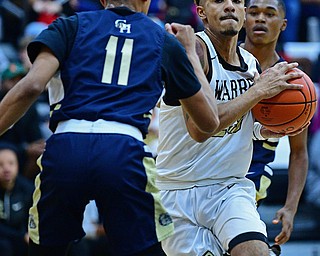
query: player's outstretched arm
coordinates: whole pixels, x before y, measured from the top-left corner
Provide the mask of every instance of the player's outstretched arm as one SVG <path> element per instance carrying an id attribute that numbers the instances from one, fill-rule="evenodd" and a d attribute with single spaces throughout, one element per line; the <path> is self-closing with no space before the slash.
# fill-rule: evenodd
<path id="1" fill-rule="evenodd" d="M 293 227 L 294 218 L 298 208 L 299 201 L 305 185 L 308 169 L 307 135 L 308 132 L 306 128 L 304 131 L 295 136 L 289 136 L 290 148 L 290 156 L 288 172 L 288 188 L 286 200 L 285 204 L 282 208 L 277 211 L 275 219 L 273 220 L 273 224 L 277 224 L 282 221 L 282 229 L 280 233 L 276 236 L 275 241 L 276 243 L 281 245 L 288 241 L 292 233 Z"/>
<path id="2" fill-rule="evenodd" d="M 48 82 L 51 78 L 56 72 L 59 66 L 59 62 L 51 52 L 49 49 L 45 48 L 41 52 L 36 59 L 33 65 L 27 75 L 16 84 L 6 95 L 0 103 L 0 134 L 2 134 L 12 126 L 16 122 L 20 119 L 33 103 L 44 90 Z"/>

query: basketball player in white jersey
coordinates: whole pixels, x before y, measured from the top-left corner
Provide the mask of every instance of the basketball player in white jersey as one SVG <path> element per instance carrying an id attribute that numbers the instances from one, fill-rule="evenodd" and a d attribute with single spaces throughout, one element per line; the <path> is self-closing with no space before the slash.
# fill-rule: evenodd
<path id="1" fill-rule="evenodd" d="M 220 123 L 220 132 L 208 135 L 200 132 L 179 106 L 169 106 L 162 101 L 160 107 L 159 154 L 157 158 L 158 177 L 157 184 L 162 191 L 162 200 L 173 219 L 175 230 L 174 235 L 162 242 L 163 249 L 168 256 L 217 256 L 221 255 L 244 256 L 262 256 L 275 255 L 269 250 L 265 224 L 261 220 L 256 208 L 254 183 L 245 177 L 251 160 L 252 152 L 252 140 L 254 129 L 254 119 L 250 111 L 253 106 L 261 100 L 275 95 L 285 89 L 301 89 L 300 85 L 290 85 L 286 81 L 295 77 L 301 77 L 301 72 L 286 74 L 286 72 L 299 64 L 279 63 L 259 78 L 257 74 L 260 69 L 256 60 L 249 52 L 237 46 L 237 35 L 243 25 L 245 13 L 244 0 L 223 0 L 219 1 L 205 0 L 196 0 L 198 16 L 204 21 L 205 31 L 198 33 L 199 41 L 197 50 L 208 80 L 218 102 L 218 107 Z M 260 130 L 256 130 L 256 136 L 261 137 Z M 166 29 L 171 33 L 171 27 L 167 24 Z"/>

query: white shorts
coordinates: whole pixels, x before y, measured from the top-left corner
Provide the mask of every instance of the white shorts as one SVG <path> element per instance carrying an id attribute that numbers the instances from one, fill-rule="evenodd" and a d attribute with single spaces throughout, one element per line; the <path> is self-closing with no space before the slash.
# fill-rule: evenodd
<path id="1" fill-rule="evenodd" d="M 162 191 L 162 201 L 169 213 L 173 219 L 175 230 L 175 234 L 162 242 L 163 249 L 168 256 L 217 256 L 222 255 L 239 243 L 250 240 L 262 240 L 267 242 L 266 226 L 261 220 L 256 208 L 255 199 L 255 187 L 253 182 L 245 178 L 241 179 L 232 178 L 226 182 L 212 185 L 181 190 L 170 190 Z M 231 240 L 233 244 L 229 244 Z"/>

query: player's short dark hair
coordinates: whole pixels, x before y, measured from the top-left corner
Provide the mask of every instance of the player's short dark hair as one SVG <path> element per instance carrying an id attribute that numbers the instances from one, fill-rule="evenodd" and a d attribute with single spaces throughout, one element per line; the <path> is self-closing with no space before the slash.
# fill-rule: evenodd
<path id="1" fill-rule="evenodd" d="M 285 16 L 286 14 L 286 6 L 283 0 L 276 0 L 278 4 L 277 4 L 280 10 L 281 9 L 282 9 Z M 246 1 L 246 6 L 248 6 L 252 0 L 246 0 L 245 3 Z M 197 0 L 199 1 L 201 0 Z"/>
<path id="2" fill-rule="evenodd" d="M 194 0 L 194 2 L 198 7 L 200 5 L 200 1 L 202 0 Z"/>
<path id="3" fill-rule="evenodd" d="M 286 16 L 286 6 L 283 0 L 278 0 L 278 5 L 283 11 Z"/>

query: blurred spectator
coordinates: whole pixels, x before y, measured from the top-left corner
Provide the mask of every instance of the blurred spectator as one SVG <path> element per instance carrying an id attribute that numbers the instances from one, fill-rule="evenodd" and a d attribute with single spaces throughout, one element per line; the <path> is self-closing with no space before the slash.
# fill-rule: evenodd
<path id="1" fill-rule="evenodd" d="M 0 142 L 3 141 L 12 143 L 17 146 L 20 163 L 21 170 L 26 177 L 33 179 L 39 171 L 39 168 L 36 164 L 36 160 L 43 152 L 45 143 L 40 129 L 40 119 L 39 114 L 37 111 L 35 103 L 30 108 L 20 120 L 10 129 L 1 136 L 0 137 Z M 26 74 L 26 70 L 21 63 L 11 63 L 7 68 L 2 74 L 2 82 L 0 90 L 0 100 L 4 97 L 7 92 Z"/>
<path id="2" fill-rule="evenodd" d="M 32 195 L 34 188 L 31 182 L 24 177 L 18 174 L 19 165 L 15 147 L 12 144 L 0 143 L 0 252 L 1 256 L 27 256 L 27 250 L 28 236 L 27 232 L 28 212 L 32 204 Z"/>
<path id="3" fill-rule="evenodd" d="M 24 29 L 24 33 L 23 37 L 35 38 L 37 36 L 45 29 L 46 29 L 48 25 L 47 24 L 42 22 L 38 22 L 34 21 L 27 24 Z M 23 39 L 21 38 L 19 41 L 20 41 Z"/>
<path id="4" fill-rule="evenodd" d="M 23 32 L 24 27 L 27 22 L 27 17 L 26 13 L 28 13 L 29 6 L 28 1 L 20 0 L 0 0 L 0 13 L 2 37 L 1 40 L 2 42 L 9 43 L 16 47 L 19 38 Z"/>
<path id="5" fill-rule="evenodd" d="M 157 23 L 162 26 L 164 26 L 164 23 L 166 11 L 166 4 L 165 0 L 153 0 L 152 2 L 151 0 L 148 16 L 152 19 Z"/>
<path id="6" fill-rule="evenodd" d="M 299 41 L 299 31 L 300 17 L 300 13 L 301 7 L 300 0 L 284 0 L 287 9 L 286 16 L 287 21 L 287 25 L 286 29 L 282 32 L 280 38 L 280 42 L 295 42 Z"/>
<path id="7" fill-rule="evenodd" d="M 33 22 L 39 22 L 48 25 L 61 16 L 68 16 L 73 15 L 75 12 L 80 10 L 76 8 L 80 8 L 79 3 L 90 2 L 96 6 L 101 6 L 99 1 L 89 0 L 28 0 L 30 6 L 31 6 L 30 10 L 28 14 L 28 23 Z"/>
<path id="8" fill-rule="evenodd" d="M 101 1 L 89 0 L 70 0 L 69 3 L 70 6 L 74 12 L 79 12 L 96 10 L 103 9 L 103 7 L 100 2 Z M 70 11 L 69 14 L 71 14 Z"/>
<path id="9" fill-rule="evenodd" d="M 19 58 L 21 62 L 21 63 L 26 71 L 27 71 L 31 68 L 32 64 L 29 59 L 27 52 L 27 48 L 28 44 L 35 38 L 32 36 L 24 36 L 19 40 L 18 51 Z"/>
<path id="10" fill-rule="evenodd" d="M 171 23 L 174 22 L 191 25 L 196 31 L 200 30 L 201 26 L 202 28 L 202 23 L 198 17 L 196 11 L 196 7 L 193 0 L 183 0 L 185 1 L 177 0 L 166 0 L 167 8 L 167 12 L 165 18 L 165 22 Z"/>
<path id="11" fill-rule="evenodd" d="M 10 63 L 5 51 L 1 45 L 0 50 L 0 73 L 2 73 L 7 67 L 9 63 Z"/>
<path id="12" fill-rule="evenodd" d="M 301 7 L 300 28 L 300 40 L 304 42 L 307 41 L 319 41 L 320 39 L 320 0 L 301 0 Z"/>
<path id="13" fill-rule="evenodd" d="M 30 16 L 31 21 L 36 21 L 44 23 L 48 25 L 50 24 L 57 18 L 61 15 L 63 9 L 62 2 L 63 1 L 53 0 L 29 0 L 29 2 L 32 7 L 31 13 Z"/>

